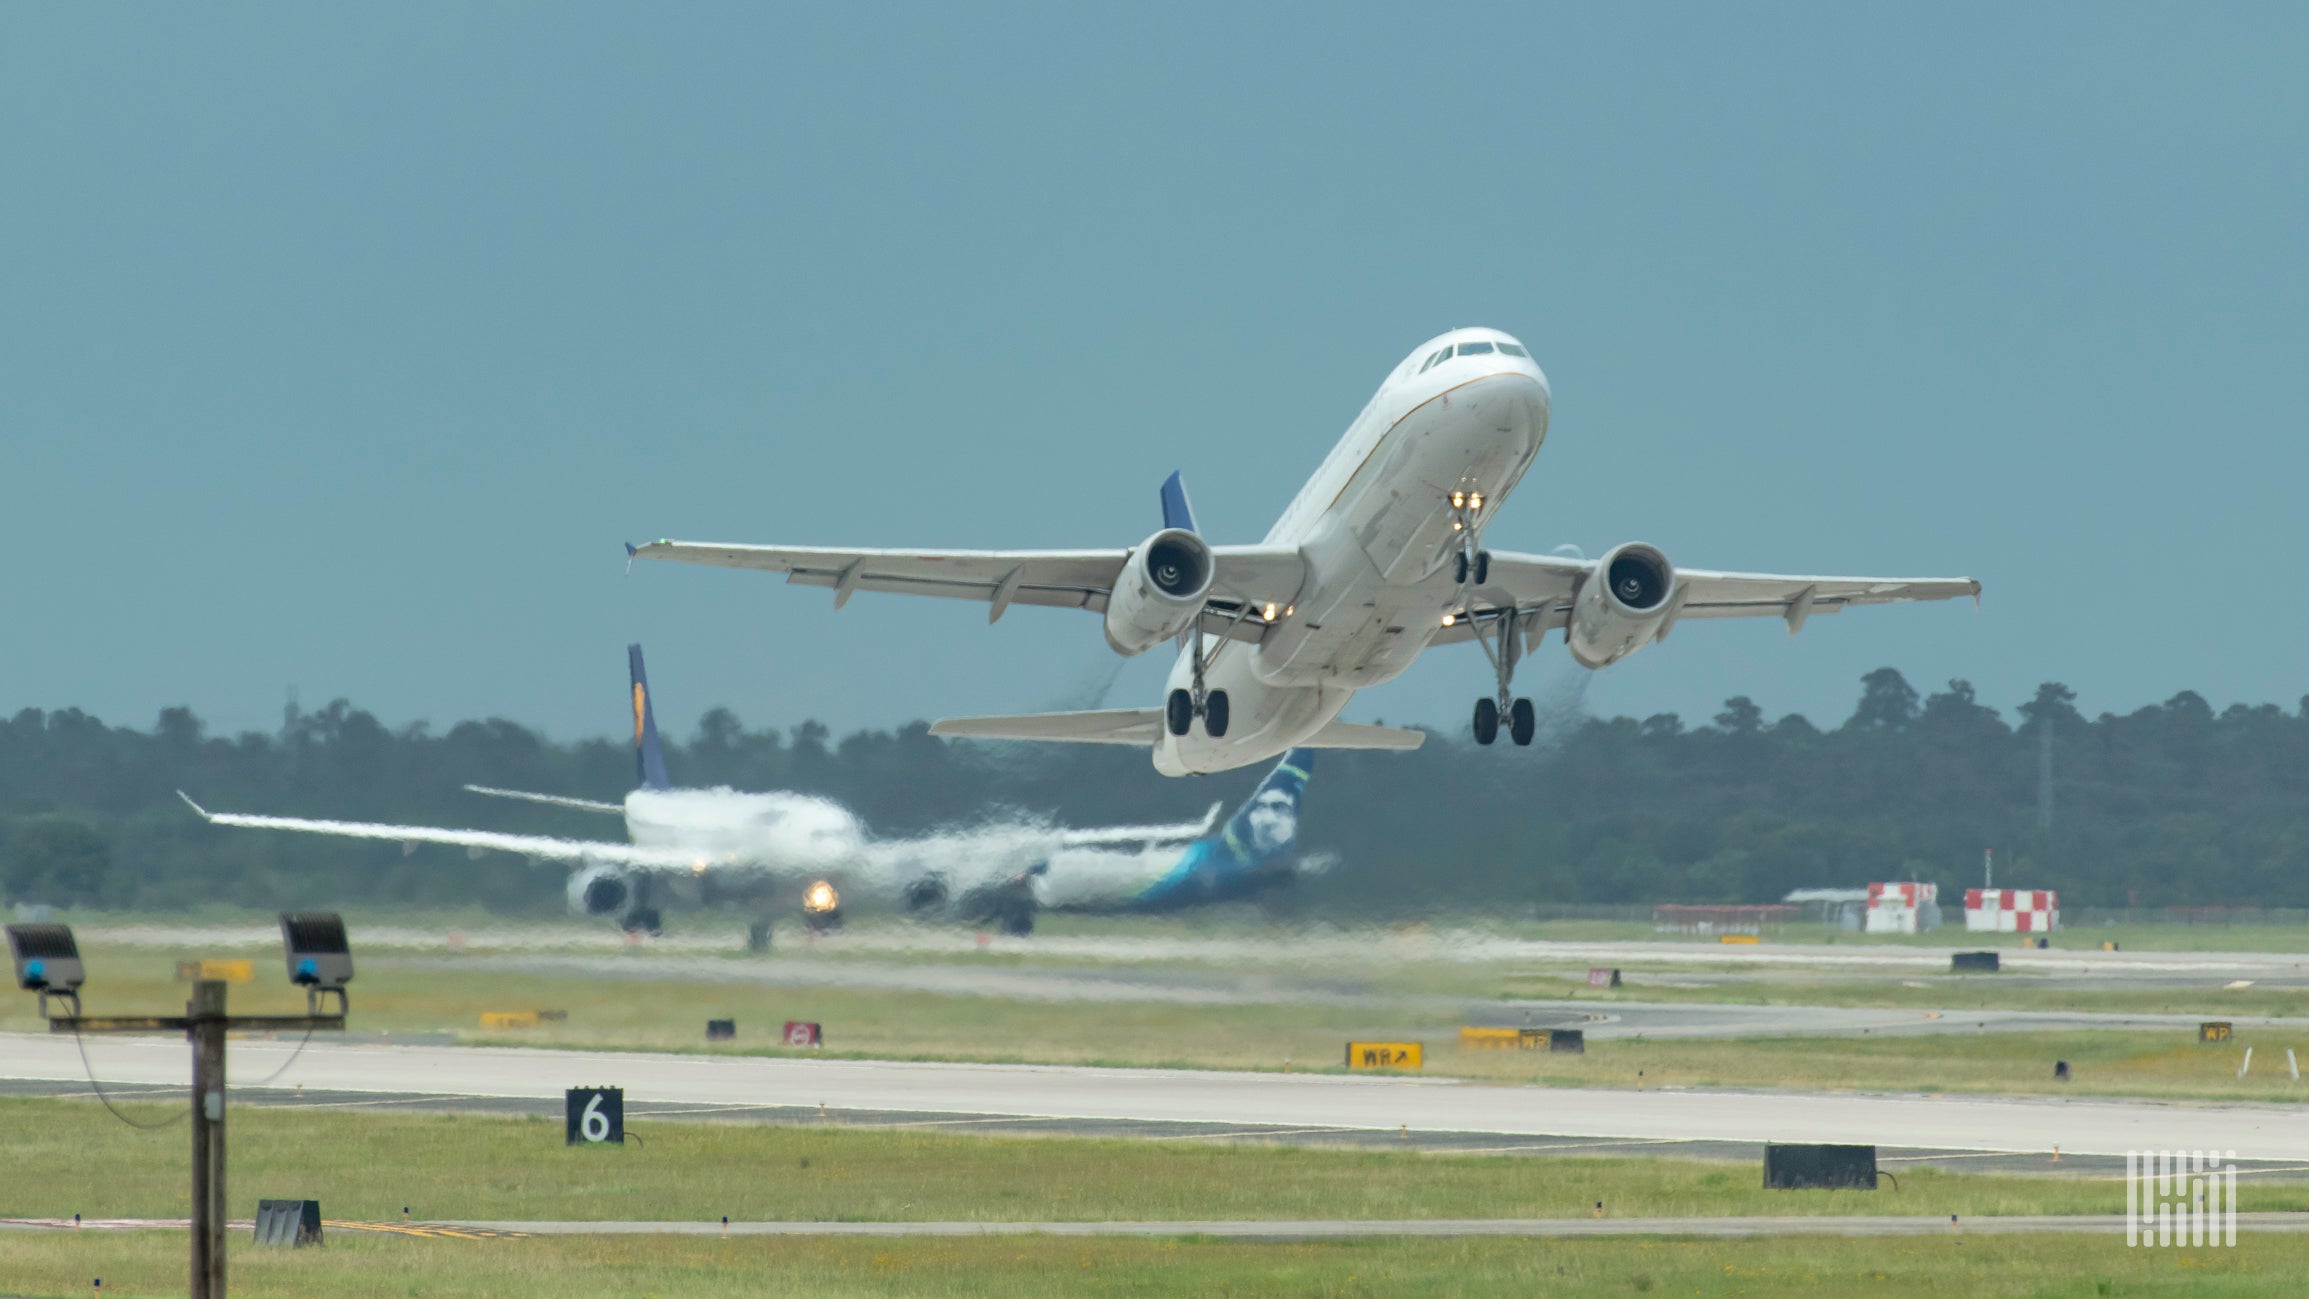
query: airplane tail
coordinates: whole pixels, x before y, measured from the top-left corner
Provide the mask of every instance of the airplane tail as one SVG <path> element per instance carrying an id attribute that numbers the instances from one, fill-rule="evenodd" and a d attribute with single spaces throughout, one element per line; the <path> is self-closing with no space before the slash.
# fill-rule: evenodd
<path id="1" fill-rule="evenodd" d="M 1310 777 L 1316 751 L 1309 746 L 1289 749 L 1225 825 L 1219 836 L 1249 865 L 1256 865 L 1287 854 L 1295 846 L 1301 800 Z"/>
<path id="2" fill-rule="evenodd" d="M 670 789 L 670 781 L 663 757 L 659 734 L 648 688 L 641 644 L 629 644 L 629 659 L 638 780 L 642 786 L 656 790 Z"/>

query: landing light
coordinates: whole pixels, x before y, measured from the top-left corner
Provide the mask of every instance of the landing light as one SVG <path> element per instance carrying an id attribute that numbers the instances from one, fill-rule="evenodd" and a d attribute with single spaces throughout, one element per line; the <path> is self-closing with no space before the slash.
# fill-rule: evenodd
<path id="1" fill-rule="evenodd" d="M 835 909 L 839 903 L 838 893 L 829 882 L 821 880 L 812 884 L 804 895 L 803 906 L 806 911 L 815 912 L 829 912 Z"/>
<path id="2" fill-rule="evenodd" d="M 1447 613 L 1442 616 L 1442 626 L 1447 628 L 1455 625 L 1456 619 L 1456 615 Z"/>
<path id="3" fill-rule="evenodd" d="M 1455 508 L 1461 508 L 1465 506 L 1466 502 L 1466 494 L 1459 491 L 1454 491 L 1450 497 L 1450 503 Z"/>
<path id="4" fill-rule="evenodd" d="M 1463 530 L 1464 526 L 1463 522 L 1455 519 L 1452 524 L 1453 529 L 1455 532 Z"/>
<path id="5" fill-rule="evenodd" d="M 1473 493 L 1469 499 L 1469 504 L 1471 508 L 1478 510 L 1482 509 L 1483 499 L 1480 493 Z"/>
<path id="6" fill-rule="evenodd" d="M 1273 603 L 1269 603 L 1264 606 L 1263 615 L 1266 622 L 1272 622 L 1276 620 L 1278 611 L 1278 607 Z"/>

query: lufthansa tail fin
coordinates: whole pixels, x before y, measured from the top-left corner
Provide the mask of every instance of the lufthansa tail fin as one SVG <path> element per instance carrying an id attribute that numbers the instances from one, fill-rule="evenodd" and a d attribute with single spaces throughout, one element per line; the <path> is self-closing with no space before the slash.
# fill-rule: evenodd
<path id="1" fill-rule="evenodd" d="M 629 659 L 638 780 L 643 787 L 656 790 L 670 789 L 670 781 L 663 757 L 659 734 L 646 678 L 641 644 L 629 644 Z"/>

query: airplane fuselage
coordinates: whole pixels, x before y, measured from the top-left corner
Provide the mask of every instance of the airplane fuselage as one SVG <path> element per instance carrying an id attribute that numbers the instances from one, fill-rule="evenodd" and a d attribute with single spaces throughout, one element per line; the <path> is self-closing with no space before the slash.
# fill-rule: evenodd
<path id="1" fill-rule="evenodd" d="M 1308 566 L 1299 594 L 1255 645 L 1231 642 L 1219 647 L 1205 674 L 1208 687 L 1228 693 L 1231 716 L 1226 736 L 1213 740 L 1198 726 L 1183 736 L 1163 735 L 1153 755 L 1157 769 L 1169 775 L 1215 772 L 1269 759 L 1304 741 L 1341 712 L 1356 691 L 1397 677 L 1428 646 L 1466 594 L 1453 568 L 1470 526 L 1479 531 L 1504 503 L 1533 461 L 1546 435 L 1551 401 L 1546 377 L 1515 340 L 1494 330 L 1466 328 L 1430 340 L 1398 365 L 1268 533 L 1267 544 L 1297 546 Z M 1188 688 L 1194 675 L 1191 645 L 1171 669 L 1169 689 Z M 1453 493 L 1480 505 L 1455 509 Z"/>

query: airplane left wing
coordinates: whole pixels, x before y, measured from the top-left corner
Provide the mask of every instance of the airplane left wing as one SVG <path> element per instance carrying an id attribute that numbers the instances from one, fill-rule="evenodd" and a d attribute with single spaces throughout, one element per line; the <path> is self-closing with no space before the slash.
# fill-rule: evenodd
<path id="1" fill-rule="evenodd" d="M 1201 822 L 1158 826 L 1126 826 L 1063 830 L 1058 831 L 1061 843 L 1067 846 L 1086 846 L 1104 843 L 1121 843 L 1151 841 L 1192 840 L 1210 832 L 1218 822 L 1225 804 L 1213 803 Z"/>
<path id="2" fill-rule="evenodd" d="M 607 863 L 654 870 L 692 869 L 733 863 L 712 861 L 693 852 L 623 843 L 573 840 L 550 837 L 447 828 L 210 812 L 179 791 L 180 798 L 207 822 L 218 825 L 281 830 L 413 844 L 428 843 L 464 847 L 472 851 L 503 851 L 543 860 Z"/>
<path id="3" fill-rule="evenodd" d="M 918 550 L 756 546 L 662 540 L 628 548 L 629 557 L 786 573 L 789 584 L 832 588 L 837 609 L 859 590 L 987 601 L 991 623 L 1014 604 L 1080 608 L 1102 613 L 1130 555 L 1130 550 Z M 1205 632 L 1255 642 L 1265 633 L 1264 620 L 1247 616 L 1269 603 L 1286 604 L 1297 596 L 1306 568 L 1297 549 L 1265 546 L 1215 546 L 1211 598 L 1203 616 Z"/>
<path id="4" fill-rule="evenodd" d="M 1671 620 L 1777 616 L 1788 624 L 1792 634 L 1812 615 L 1836 613 L 1848 607 L 1980 596 L 1981 583 L 1971 578 L 1889 578 L 1783 575 L 1676 568 Z M 1489 562 L 1488 582 L 1470 592 L 1469 617 L 1442 631 L 1436 644 L 1468 640 L 1512 611 L 1530 636 L 1565 625 L 1573 596 L 1600 561 L 1494 551 Z"/>

